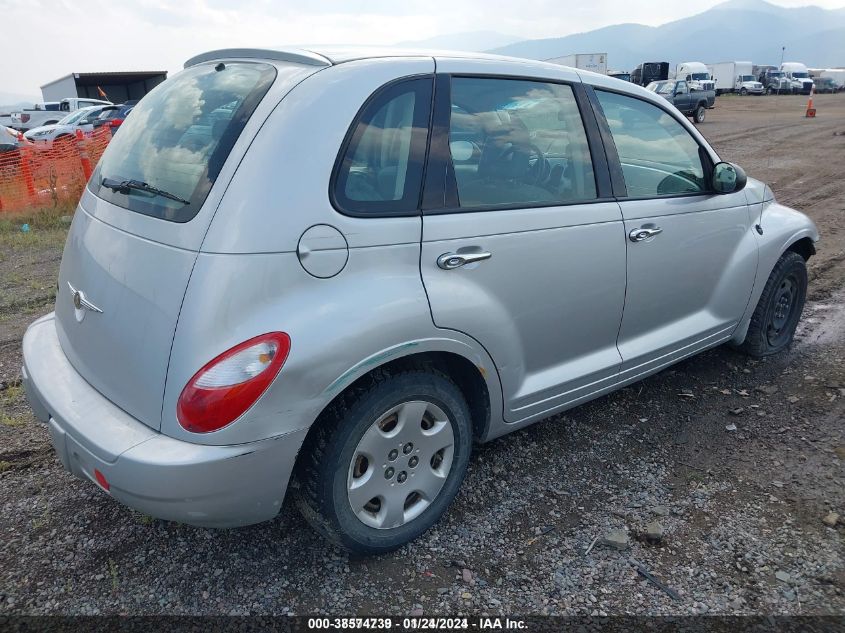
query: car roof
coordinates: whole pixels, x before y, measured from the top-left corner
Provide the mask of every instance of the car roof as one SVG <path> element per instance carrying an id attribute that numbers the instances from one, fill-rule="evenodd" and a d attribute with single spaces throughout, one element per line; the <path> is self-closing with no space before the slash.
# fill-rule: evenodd
<path id="1" fill-rule="evenodd" d="M 320 47 L 285 47 L 261 49 L 253 48 L 235 48 L 210 51 L 196 56 L 185 62 L 185 68 L 204 62 L 221 59 L 242 58 L 254 58 L 284 61 L 320 66 L 331 66 L 366 59 L 374 59 L 392 57 L 425 57 L 519 62 L 528 65 L 549 66 L 547 62 L 528 59 L 473 52 L 416 48 L 376 47 L 363 47 L 318 46 Z"/>

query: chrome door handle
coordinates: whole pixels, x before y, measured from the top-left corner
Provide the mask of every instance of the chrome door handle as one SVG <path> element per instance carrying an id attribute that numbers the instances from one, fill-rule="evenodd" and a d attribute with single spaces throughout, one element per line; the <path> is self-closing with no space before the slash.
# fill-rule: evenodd
<path id="1" fill-rule="evenodd" d="M 437 258 L 437 264 L 441 269 L 450 270 L 461 267 L 467 264 L 485 260 L 492 257 L 492 253 L 488 252 L 469 252 L 465 253 L 444 253 Z"/>
<path id="2" fill-rule="evenodd" d="M 633 229 L 629 234 L 629 239 L 633 242 L 638 242 L 643 241 L 662 233 L 662 229 L 658 227 L 653 228 L 641 228 Z"/>

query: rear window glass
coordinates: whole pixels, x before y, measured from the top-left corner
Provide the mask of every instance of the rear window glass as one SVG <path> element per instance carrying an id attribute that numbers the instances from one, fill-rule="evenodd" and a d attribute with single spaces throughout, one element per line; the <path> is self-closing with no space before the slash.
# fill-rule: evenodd
<path id="1" fill-rule="evenodd" d="M 218 64 L 204 64 L 189 68 L 158 86 L 136 105 L 107 148 L 91 181 L 91 187 L 98 196 L 132 211 L 173 222 L 187 222 L 197 214 L 231 150 L 249 118 L 275 79 L 276 71 L 270 64 L 238 62 Z"/>

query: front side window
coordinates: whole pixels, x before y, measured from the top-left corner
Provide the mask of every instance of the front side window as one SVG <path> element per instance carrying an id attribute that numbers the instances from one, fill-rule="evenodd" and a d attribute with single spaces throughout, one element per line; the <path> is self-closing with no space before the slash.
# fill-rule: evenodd
<path id="1" fill-rule="evenodd" d="M 333 192 L 335 206 L 342 212 L 354 215 L 404 215 L 416 213 L 419 206 L 431 105 L 433 77 L 405 80 L 389 85 L 376 94 L 363 109 L 348 138 L 348 144 L 337 164 Z"/>
<path id="2" fill-rule="evenodd" d="M 98 196 L 131 211 L 174 222 L 188 222 L 199 211 L 231 150 L 248 120 L 276 77 L 276 70 L 269 64 L 247 62 L 204 63 L 188 68 L 155 88 L 135 107 L 132 118 L 128 119 L 106 149 L 91 182 L 92 189 Z"/>
<path id="3" fill-rule="evenodd" d="M 568 85 L 522 80 L 464 77 L 452 79 L 451 96 L 452 101 L 449 139 L 460 207 L 469 209 L 496 206 L 545 206 L 591 200 L 597 197 L 592 161 L 582 120 L 572 89 Z"/>
<path id="4" fill-rule="evenodd" d="M 643 100 L 600 90 L 595 91 L 608 123 L 621 165 L 629 197 L 646 197 L 680 195 L 705 192 L 707 187 L 699 144 L 680 122 L 664 110 Z"/>

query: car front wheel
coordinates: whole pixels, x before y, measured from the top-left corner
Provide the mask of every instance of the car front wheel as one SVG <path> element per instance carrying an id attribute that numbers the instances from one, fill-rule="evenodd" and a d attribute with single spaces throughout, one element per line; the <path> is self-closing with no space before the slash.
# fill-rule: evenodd
<path id="1" fill-rule="evenodd" d="M 808 281 L 806 263 L 800 254 L 789 251 L 778 260 L 768 279 L 751 320 L 749 328 L 742 349 L 751 356 L 760 357 L 778 353 L 791 344 L 805 303 Z"/>
<path id="2" fill-rule="evenodd" d="M 326 538 L 355 554 L 370 555 L 391 551 L 416 538 L 432 526 L 448 508 L 457 493 L 466 471 L 472 444 L 472 428 L 468 405 L 460 390 L 446 375 L 432 368 L 395 371 L 379 370 L 363 385 L 353 387 L 328 408 L 310 434 L 297 468 L 297 502 L 304 516 Z"/>

